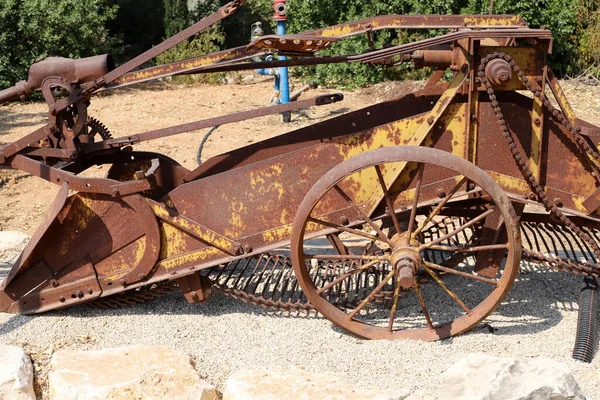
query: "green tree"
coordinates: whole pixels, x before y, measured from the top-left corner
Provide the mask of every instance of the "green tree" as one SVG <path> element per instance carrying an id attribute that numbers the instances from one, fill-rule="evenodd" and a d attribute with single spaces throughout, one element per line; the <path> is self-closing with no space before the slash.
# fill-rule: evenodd
<path id="1" fill-rule="evenodd" d="M 164 0 L 164 29 L 166 37 L 170 37 L 174 35 L 188 27 L 190 22 L 190 17 L 188 9 L 187 0 Z"/>
<path id="2" fill-rule="evenodd" d="M 0 0 L 0 87 L 4 88 L 26 78 L 28 69 L 31 64 L 49 56 L 59 56 L 76 58 L 89 56 L 104 52 L 113 44 L 105 24 L 116 16 L 117 7 L 109 5 L 108 0 L 87 0 L 83 1 L 63 0 Z"/>
<path id="3" fill-rule="evenodd" d="M 165 14 L 163 0 L 112 0 L 118 7 L 118 12 L 116 18 L 106 24 L 109 28 L 111 35 L 119 39 L 122 44 L 121 47 L 113 49 L 112 54 L 118 62 L 132 58 L 158 44 L 162 41 L 165 35 L 164 24 L 164 18 Z"/>

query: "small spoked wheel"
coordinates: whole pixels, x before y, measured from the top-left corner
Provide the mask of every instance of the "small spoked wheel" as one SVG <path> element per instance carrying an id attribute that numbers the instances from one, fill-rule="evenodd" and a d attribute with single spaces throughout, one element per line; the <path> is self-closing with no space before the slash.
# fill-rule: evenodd
<path id="1" fill-rule="evenodd" d="M 294 269 L 302 288 L 312 305 L 324 316 L 343 329 L 368 339 L 391 339 L 408 338 L 432 341 L 460 334 L 472 329 L 498 306 L 510 289 L 517 275 L 521 252 L 520 234 L 516 214 L 509 200 L 498 184 L 482 170 L 466 160 L 442 151 L 423 147 L 393 147 L 376 150 L 359 155 L 335 167 L 321 178 L 309 192 L 301 204 L 293 225 L 291 250 Z M 495 236 L 492 242 L 481 231 L 497 225 L 502 233 Z M 491 266 L 481 261 L 499 253 L 504 256 L 502 261 Z"/>

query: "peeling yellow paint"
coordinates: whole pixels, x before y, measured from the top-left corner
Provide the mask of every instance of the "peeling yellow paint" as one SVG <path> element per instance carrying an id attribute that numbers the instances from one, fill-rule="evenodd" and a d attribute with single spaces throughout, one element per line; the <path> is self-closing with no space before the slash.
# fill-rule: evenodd
<path id="1" fill-rule="evenodd" d="M 163 260 L 158 263 L 158 267 L 169 271 L 172 270 L 179 269 L 183 266 L 196 264 L 200 264 L 205 261 L 220 256 L 226 256 L 227 254 L 213 247 L 208 247 L 203 249 L 196 251 L 178 255 Z"/>

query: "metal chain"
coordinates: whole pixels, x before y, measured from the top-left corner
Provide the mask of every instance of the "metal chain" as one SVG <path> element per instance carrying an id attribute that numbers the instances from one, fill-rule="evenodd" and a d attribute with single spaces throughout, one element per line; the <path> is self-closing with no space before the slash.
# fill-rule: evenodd
<path id="1" fill-rule="evenodd" d="M 482 59 L 478 74 L 479 81 L 486 87 L 493 109 L 501 127 L 503 136 L 513 157 L 531 189 L 547 210 L 556 216 L 560 221 L 593 249 L 596 260 L 600 260 L 600 246 L 565 215 L 549 198 L 542 186 L 533 173 L 526 162 L 528 158 L 519 150 L 507 124 L 492 86 L 486 76 L 485 70 L 488 63 L 495 59 L 503 59 L 508 62 L 513 70 L 517 73 L 519 78 L 532 93 L 543 102 L 557 119 L 567 127 L 572 137 L 577 143 L 584 142 L 586 146 L 581 145 L 587 153 L 600 163 L 600 156 L 595 152 L 591 148 L 579 134 L 582 128 L 572 126 L 564 116 L 550 104 L 549 100 L 538 90 L 534 90 L 532 85 L 511 56 L 504 53 L 495 52 Z M 551 263 L 560 264 L 560 268 L 572 271 L 573 264 L 567 264 L 561 259 L 536 254 L 541 259 L 551 259 Z M 580 272 L 586 274 L 585 268 L 577 268 Z"/>
<path id="2" fill-rule="evenodd" d="M 545 264 L 547 267 L 565 272 L 572 273 L 579 275 L 588 276 L 596 278 L 600 277 L 600 273 L 596 267 L 588 264 L 575 263 L 569 259 L 565 259 L 560 257 L 546 255 L 525 249 L 523 249 L 523 257 L 526 259 L 536 263 Z"/>

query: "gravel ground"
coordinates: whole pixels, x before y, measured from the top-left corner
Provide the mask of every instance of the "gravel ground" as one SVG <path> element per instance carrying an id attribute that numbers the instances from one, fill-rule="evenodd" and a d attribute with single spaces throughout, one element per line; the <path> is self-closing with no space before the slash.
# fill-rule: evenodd
<path id="1" fill-rule="evenodd" d="M 328 371 L 355 386 L 386 388 L 409 388 L 421 399 L 434 399 L 436 390 L 443 382 L 441 374 L 457 360 L 473 352 L 526 358 L 543 356 L 565 362 L 572 370 L 589 399 L 600 399 L 600 384 L 597 378 L 600 371 L 600 357 L 590 365 L 577 362 L 570 358 L 576 332 L 577 310 L 576 300 L 581 278 L 524 264 L 521 273 L 507 301 L 480 327 L 466 335 L 434 343 L 411 341 L 366 341 L 342 332 L 324 318 L 271 313 L 217 294 L 208 303 L 198 306 L 187 305 L 179 294 L 175 293 L 147 304 L 119 310 L 103 311 L 83 305 L 34 317 L 0 314 L 0 343 L 24 347 L 33 357 L 44 386 L 47 362 L 52 353 L 59 349 L 96 349 L 132 345 L 165 345 L 186 352 L 194 358 L 198 372 L 221 389 L 230 373 L 240 368 L 269 367 L 287 368 L 294 367 L 316 372 Z"/>

